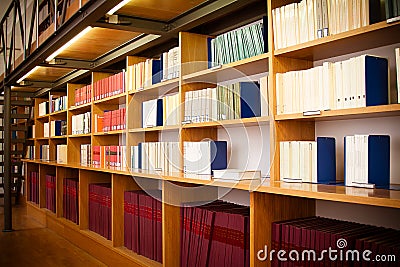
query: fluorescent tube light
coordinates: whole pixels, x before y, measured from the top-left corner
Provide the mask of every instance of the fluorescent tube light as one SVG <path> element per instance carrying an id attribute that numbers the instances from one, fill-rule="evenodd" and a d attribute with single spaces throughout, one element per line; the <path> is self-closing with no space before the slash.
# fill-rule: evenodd
<path id="1" fill-rule="evenodd" d="M 29 76 L 38 69 L 39 69 L 39 66 L 37 66 L 35 67 L 27 73 L 17 81 L 17 83 L 21 83 L 23 80 Z"/>
<path id="2" fill-rule="evenodd" d="M 83 36 L 90 31 L 93 27 L 89 26 L 86 28 L 69 41 L 62 46 L 62 47 L 57 50 L 46 59 L 48 62 L 52 60 L 63 51 L 66 49 Z"/>
<path id="3" fill-rule="evenodd" d="M 112 15 L 118 10 L 128 3 L 129 2 L 131 1 L 129 0 L 125 0 L 121 2 L 109 11 L 108 10 L 107 15 Z"/>

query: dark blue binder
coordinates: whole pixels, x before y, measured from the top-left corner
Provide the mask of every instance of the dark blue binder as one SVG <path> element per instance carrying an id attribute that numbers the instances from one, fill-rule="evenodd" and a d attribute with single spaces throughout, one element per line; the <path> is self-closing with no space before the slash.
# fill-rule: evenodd
<path id="1" fill-rule="evenodd" d="M 211 165 L 211 171 L 216 170 L 226 169 L 227 167 L 227 142 L 225 141 L 209 141 L 213 143 L 210 146 Z"/>
<path id="2" fill-rule="evenodd" d="M 367 55 L 365 57 L 365 84 L 366 106 L 385 105 L 389 103 L 388 100 L 389 99 L 388 92 L 388 60 L 385 58 L 383 58 Z"/>
<path id="3" fill-rule="evenodd" d="M 336 183 L 336 143 L 335 138 L 329 137 L 317 137 L 317 182 L 323 184 L 332 184 Z"/>
<path id="4" fill-rule="evenodd" d="M 161 64 L 162 61 L 161 60 L 153 59 L 152 62 L 152 84 L 155 84 L 161 82 L 162 77 Z"/>
<path id="5" fill-rule="evenodd" d="M 368 140 L 368 183 L 375 184 L 375 188 L 389 188 L 390 184 L 390 136 L 386 135 L 369 135 Z"/>
<path id="6" fill-rule="evenodd" d="M 60 120 L 56 120 L 55 123 L 55 136 L 61 136 L 62 121 Z"/>
<path id="7" fill-rule="evenodd" d="M 138 143 L 138 159 L 134 159 L 138 161 L 138 169 L 142 169 L 142 143 Z"/>
<path id="8" fill-rule="evenodd" d="M 208 68 L 212 68 L 213 66 L 212 51 L 213 47 L 212 49 L 212 42 L 213 38 L 209 37 L 207 39 L 207 47 L 208 63 Z"/>
<path id="9" fill-rule="evenodd" d="M 157 102 L 157 126 L 163 126 L 163 99 L 158 99 Z"/>
<path id="10" fill-rule="evenodd" d="M 240 82 L 240 90 L 241 106 L 240 110 L 241 118 L 246 118 L 257 117 L 261 116 L 261 106 L 260 93 L 260 89 L 258 84 L 254 82 Z"/>

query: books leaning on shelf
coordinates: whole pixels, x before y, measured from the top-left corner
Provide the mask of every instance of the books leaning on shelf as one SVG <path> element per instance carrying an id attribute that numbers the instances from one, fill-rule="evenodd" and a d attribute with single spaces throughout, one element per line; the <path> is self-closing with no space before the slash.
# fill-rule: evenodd
<path id="1" fill-rule="evenodd" d="M 123 169 L 127 167 L 126 150 L 126 146 L 93 146 L 93 159 L 92 164 L 95 166 L 102 168 L 110 168 Z"/>
<path id="2" fill-rule="evenodd" d="M 46 198 L 46 208 L 54 213 L 56 212 L 56 177 L 52 175 L 45 175 L 46 183 L 45 182 Z"/>
<path id="3" fill-rule="evenodd" d="M 85 134 L 91 133 L 91 112 L 86 112 L 86 113 L 75 115 L 73 115 L 71 121 L 72 135 Z"/>
<path id="4" fill-rule="evenodd" d="M 164 117 L 163 116 L 163 99 L 152 99 L 154 100 L 144 101 L 142 104 L 142 128 L 149 128 L 153 127 L 162 126 Z"/>
<path id="5" fill-rule="evenodd" d="M 38 108 L 38 115 L 39 117 L 44 116 L 44 115 L 49 114 L 49 103 L 48 101 L 44 101 L 46 102 L 39 103 Z"/>
<path id="6" fill-rule="evenodd" d="M 315 0 L 303 0 L 299 3 L 292 3 L 272 10 L 275 49 L 279 49 L 303 43 L 327 36 L 366 26 L 375 22 L 374 13 L 370 18 L 370 11 L 379 14 L 379 10 L 375 10 L 375 6 L 371 8 L 368 0 L 354 1 Z"/>
<path id="7" fill-rule="evenodd" d="M 265 24 L 263 19 L 217 36 L 213 39 L 209 38 L 209 68 L 215 67 L 258 55 L 266 53 L 268 49 L 266 31 L 267 24 Z"/>
<path id="8" fill-rule="evenodd" d="M 29 178 L 28 183 L 29 189 L 28 200 L 34 203 L 39 204 L 39 173 L 37 172 L 33 172 L 33 171 L 29 173 Z"/>
<path id="9" fill-rule="evenodd" d="M 193 202 L 181 207 L 181 243 L 181 267 L 200 266 L 241 266 L 246 267 L 250 266 L 250 208 L 248 207 L 221 201 L 217 201 L 201 206 L 193 206 Z"/>
<path id="10" fill-rule="evenodd" d="M 385 10 L 387 23 L 391 23 L 400 20 L 400 0 L 385 0 Z"/>
<path id="11" fill-rule="evenodd" d="M 29 159 L 34 159 L 36 158 L 35 151 L 35 146 L 28 145 L 30 146 L 27 146 L 26 158 Z"/>
<path id="12" fill-rule="evenodd" d="M 210 178 L 208 175 L 212 175 L 213 170 L 219 170 L 227 168 L 227 141 L 201 141 L 199 142 L 184 142 L 184 162 L 183 166 L 184 170 L 184 173 L 188 174 L 207 175 L 203 178 L 209 180 Z"/>
<path id="13" fill-rule="evenodd" d="M 161 198 L 161 191 L 151 190 L 151 197 L 142 191 L 124 191 L 124 243 L 125 247 L 140 255 L 142 255 L 149 259 L 162 263 L 162 204 L 160 200 Z"/>
<path id="14" fill-rule="evenodd" d="M 62 96 L 50 95 L 50 103 L 49 101 L 50 109 L 50 113 L 58 112 L 61 111 L 66 110 L 67 106 L 67 96 Z"/>
<path id="15" fill-rule="evenodd" d="M 80 155 L 80 164 L 83 166 L 87 166 L 91 165 L 91 145 L 89 144 L 81 144 Z"/>
<path id="16" fill-rule="evenodd" d="M 111 220 L 111 184 L 104 183 L 102 184 L 89 184 L 89 230 L 99 234 L 109 240 L 111 240 L 112 225 Z"/>
<path id="17" fill-rule="evenodd" d="M 79 220 L 79 179 L 77 178 L 66 178 L 65 180 L 64 178 L 63 189 L 63 217 L 77 224 L 78 224 Z"/>
<path id="18" fill-rule="evenodd" d="M 75 106 L 83 105 L 91 102 L 92 100 L 92 85 L 90 84 L 80 88 L 76 89 L 75 92 Z"/>
<path id="19" fill-rule="evenodd" d="M 179 94 L 172 94 L 174 95 L 170 95 L 164 96 L 162 99 L 163 105 L 163 125 L 166 126 L 170 126 L 179 125 L 180 113 L 180 99 Z"/>
<path id="20" fill-rule="evenodd" d="M 60 136 L 65 136 L 67 133 L 67 121 L 63 120 L 56 120 L 50 122 L 50 135 L 51 137 Z"/>
<path id="21" fill-rule="evenodd" d="M 241 82 L 225 86 L 219 85 L 215 88 L 210 88 L 194 91 L 187 91 L 185 94 L 185 115 L 183 123 L 197 123 L 222 120 L 228 120 L 244 118 L 257 117 L 261 116 L 261 104 L 260 89 L 258 83 L 248 82 Z"/>
<path id="22" fill-rule="evenodd" d="M 126 107 L 119 108 L 121 109 L 110 111 L 105 111 L 103 115 L 104 116 L 101 116 L 97 114 L 95 114 L 95 122 L 94 128 L 96 132 L 105 132 L 118 130 L 122 130 L 126 128 Z"/>
<path id="23" fill-rule="evenodd" d="M 230 181 L 237 182 L 235 181 L 250 180 L 260 180 L 261 178 L 261 171 L 259 170 L 251 170 L 231 169 L 223 169 L 221 170 L 214 170 L 213 173 L 213 179 L 217 180 Z"/>
<path id="24" fill-rule="evenodd" d="M 176 173 L 180 171 L 180 157 L 179 142 L 144 142 L 139 144 L 136 146 L 131 146 L 131 169 L 140 169 L 152 171 L 160 171 L 171 174 Z"/>
<path id="25" fill-rule="evenodd" d="M 317 141 L 290 141 L 280 142 L 280 180 L 286 182 L 301 182 L 312 183 L 331 184 L 336 183 L 336 156 L 335 139 L 328 137 L 317 137 Z"/>
<path id="26" fill-rule="evenodd" d="M 127 67 L 126 76 L 126 85 L 127 91 L 132 91 L 141 90 L 152 85 L 156 84 L 160 82 L 162 78 L 161 64 L 161 60 L 155 59 L 147 59 L 144 61 Z"/>
<path id="27" fill-rule="evenodd" d="M 388 90 L 389 86 L 388 77 L 388 60 L 385 58 L 367 55 L 351 58 L 347 60 L 338 62 L 326 62 L 321 66 L 315 67 L 310 69 L 276 74 L 276 84 L 277 114 L 283 114 L 302 113 L 305 115 L 319 114 L 320 111 L 382 105 L 389 104 L 389 99 Z"/>
<path id="28" fill-rule="evenodd" d="M 99 100 L 116 95 L 121 94 L 125 92 L 125 72 L 121 72 L 117 74 L 116 74 L 93 83 L 93 99 L 94 101 Z"/>
<path id="29" fill-rule="evenodd" d="M 67 163 L 67 145 L 65 144 L 61 144 L 63 145 L 57 145 L 56 150 L 57 148 L 56 155 L 57 163 Z"/>
<path id="30" fill-rule="evenodd" d="M 50 159 L 50 152 L 49 145 L 41 145 L 40 148 L 40 159 L 42 160 L 49 161 Z"/>
<path id="31" fill-rule="evenodd" d="M 353 136 L 345 136 L 344 143 L 345 186 L 350 186 L 370 188 L 384 188 L 388 189 L 390 185 L 390 136 L 386 135 L 355 135 Z"/>
<path id="32" fill-rule="evenodd" d="M 178 78 L 180 74 L 181 56 L 181 52 L 180 47 L 175 47 L 166 52 L 162 53 L 161 57 L 160 58 L 160 66 L 162 75 L 161 80 L 163 81 Z"/>
<path id="33" fill-rule="evenodd" d="M 397 85 L 397 102 L 400 103 L 400 48 L 396 48 L 395 51 L 395 57 L 396 67 Z"/>

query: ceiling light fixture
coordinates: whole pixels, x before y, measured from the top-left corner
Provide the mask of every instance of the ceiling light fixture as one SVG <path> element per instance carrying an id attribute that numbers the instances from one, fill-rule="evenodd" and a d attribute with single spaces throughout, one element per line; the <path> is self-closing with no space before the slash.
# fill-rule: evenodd
<path id="1" fill-rule="evenodd" d="M 109 11 L 108 10 L 107 15 L 112 15 L 118 10 L 128 3 L 129 2 L 131 1 L 129 0 L 125 0 L 121 2 Z"/>
<path id="2" fill-rule="evenodd" d="M 32 69 L 17 81 L 17 83 L 21 83 L 22 81 L 33 73 L 38 69 L 39 69 L 39 66 L 37 66 Z"/>
<path id="3" fill-rule="evenodd" d="M 89 26 L 86 28 L 69 41 L 62 46 L 62 47 L 57 50 L 47 58 L 46 59 L 47 63 L 48 62 L 52 60 L 63 51 L 73 44 L 75 42 L 82 37 L 92 29 L 94 27 Z"/>

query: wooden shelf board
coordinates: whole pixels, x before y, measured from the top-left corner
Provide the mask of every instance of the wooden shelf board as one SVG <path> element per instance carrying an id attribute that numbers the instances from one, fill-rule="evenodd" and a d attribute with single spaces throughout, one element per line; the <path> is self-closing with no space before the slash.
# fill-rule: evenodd
<path id="1" fill-rule="evenodd" d="M 213 68 L 204 70 L 186 75 L 182 78 L 186 82 L 206 82 L 217 83 L 246 77 L 262 73 L 268 72 L 268 59 L 271 53 L 265 53 L 260 55 L 223 65 L 217 68 Z"/>
<path id="2" fill-rule="evenodd" d="M 65 136 L 53 136 L 49 138 L 53 139 L 65 139 L 69 136 L 63 135 Z"/>
<path id="3" fill-rule="evenodd" d="M 122 104 L 126 102 L 126 92 L 119 94 L 105 98 L 98 100 L 97 100 L 92 103 L 97 104 Z"/>
<path id="4" fill-rule="evenodd" d="M 392 104 L 390 105 L 372 106 L 360 108 L 343 109 L 337 110 L 326 111 L 322 111 L 320 115 L 305 116 L 304 117 L 302 113 L 292 114 L 276 115 L 275 118 L 277 121 L 286 120 L 320 120 L 318 121 L 327 120 L 340 120 L 355 119 L 366 118 L 379 117 L 400 116 L 400 104 Z"/>
<path id="5" fill-rule="evenodd" d="M 139 128 L 129 129 L 129 133 L 137 133 L 146 132 L 163 131 L 169 131 L 178 130 L 180 127 L 180 125 L 174 125 L 172 126 L 162 126 L 146 128 Z"/>
<path id="6" fill-rule="evenodd" d="M 126 133 L 126 132 L 125 128 L 124 130 L 119 130 L 104 132 L 98 132 L 92 134 L 95 136 L 102 136 L 113 135 L 117 135 Z"/>
<path id="7" fill-rule="evenodd" d="M 49 139 L 49 137 L 37 137 L 39 138 L 35 138 L 35 140 L 40 141 L 48 141 Z"/>
<path id="8" fill-rule="evenodd" d="M 92 103 L 91 102 L 81 105 L 75 106 L 71 106 L 69 109 L 69 111 L 81 111 L 90 110 L 91 106 Z"/>
<path id="9" fill-rule="evenodd" d="M 167 94 L 167 93 L 178 92 L 179 86 L 179 78 L 173 78 L 175 79 L 166 80 L 148 87 L 146 87 L 140 90 L 133 90 L 129 91 L 129 94 L 153 95 L 157 96 L 161 96 Z"/>
<path id="10" fill-rule="evenodd" d="M 242 126 L 240 125 L 247 126 L 265 125 L 269 122 L 269 118 L 270 117 L 266 116 L 265 117 L 243 118 L 245 119 L 224 120 L 212 122 L 194 123 L 188 124 L 184 124 L 183 123 L 182 128 L 194 128 L 213 127 L 221 127 L 238 126 Z"/>
<path id="11" fill-rule="evenodd" d="M 91 137 L 91 133 L 86 133 L 88 134 L 78 134 L 68 135 L 68 138 L 76 138 L 87 137 Z"/>
<path id="12" fill-rule="evenodd" d="M 48 120 L 49 116 L 49 114 L 45 114 L 47 115 L 39 116 L 35 119 L 38 120 L 42 121 L 46 119 Z"/>
<path id="13" fill-rule="evenodd" d="M 163 265 L 161 263 L 154 261 L 143 256 L 137 254 L 125 247 L 116 247 L 115 250 L 123 256 L 130 258 L 131 258 L 138 263 L 143 266 L 147 266 L 160 267 Z"/>
<path id="14" fill-rule="evenodd" d="M 54 116 L 65 115 L 67 114 L 67 110 L 60 110 L 62 111 L 58 111 L 56 112 L 50 113 L 50 116 Z"/>
<path id="15" fill-rule="evenodd" d="M 400 35 L 394 33 L 400 31 L 400 22 L 396 22 L 389 24 L 384 21 L 356 29 L 318 39 L 305 43 L 281 49 L 275 50 L 274 53 L 276 55 L 293 58 L 303 59 L 316 61 L 317 60 L 325 59 L 337 56 L 366 50 L 393 44 L 400 42 Z"/>

